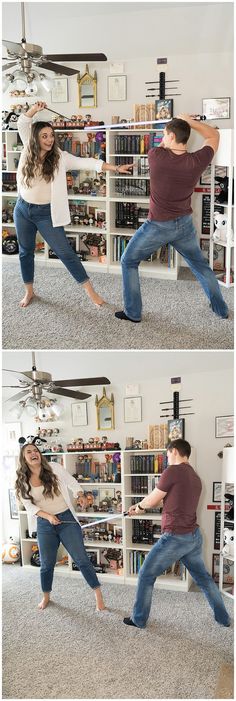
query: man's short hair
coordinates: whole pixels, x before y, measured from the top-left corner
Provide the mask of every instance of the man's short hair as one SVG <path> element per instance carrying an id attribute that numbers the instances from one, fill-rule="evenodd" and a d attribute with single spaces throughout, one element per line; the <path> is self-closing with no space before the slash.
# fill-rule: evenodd
<path id="1" fill-rule="evenodd" d="M 191 128 L 188 123 L 184 120 L 177 118 L 173 118 L 170 122 L 166 123 L 165 128 L 168 133 L 172 132 L 175 134 L 176 140 L 177 143 L 181 143 L 186 144 L 189 138 L 191 132 Z"/>
<path id="2" fill-rule="evenodd" d="M 167 446 L 167 451 L 168 449 L 171 453 L 173 449 L 176 449 L 179 453 L 181 457 L 185 457 L 189 458 L 191 454 L 191 447 L 189 443 L 186 440 L 182 439 L 175 439 L 177 440 L 170 441 L 168 445 Z"/>

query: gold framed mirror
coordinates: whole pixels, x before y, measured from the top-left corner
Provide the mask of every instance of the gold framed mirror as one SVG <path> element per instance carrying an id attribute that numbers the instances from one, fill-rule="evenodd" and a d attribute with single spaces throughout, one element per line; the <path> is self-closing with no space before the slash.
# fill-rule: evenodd
<path id="1" fill-rule="evenodd" d="M 79 107 L 84 108 L 97 107 L 97 74 L 95 70 L 93 77 L 89 72 L 88 64 L 86 66 L 85 73 L 81 78 L 79 71 L 77 77 L 78 87 L 78 91 Z"/>
<path id="2" fill-rule="evenodd" d="M 103 389 L 103 393 L 102 397 L 98 400 L 98 395 L 96 395 L 95 403 L 96 407 L 97 419 L 97 430 L 111 430 L 115 428 L 114 409 L 114 396 L 115 395 L 111 394 L 111 399 L 107 398 L 105 386 Z"/>

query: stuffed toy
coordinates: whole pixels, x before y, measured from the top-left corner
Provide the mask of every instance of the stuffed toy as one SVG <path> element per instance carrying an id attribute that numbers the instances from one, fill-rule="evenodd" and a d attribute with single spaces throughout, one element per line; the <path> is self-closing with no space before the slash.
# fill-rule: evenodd
<path id="1" fill-rule="evenodd" d="M 17 123 L 19 115 L 18 115 L 13 111 L 12 111 L 8 113 L 4 120 L 3 124 L 3 128 L 6 130 L 12 130 L 10 129 L 16 130 L 17 128 Z"/>
<path id="2" fill-rule="evenodd" d="M 220 189 L 220 193 L 218 194 L 216 198 L 216 202 L 220 204 L 227 204 L 228 202 L 228 186 L 229 180 L 228 176 L 221 177 L 216 175 L 215 180 L 219 185 Z M 234 182 L 233 182 L 232 203 L 233 205 L 234 203 Z"/>
<path id="3" fill-rule="evenodd" d="M 234 531 L 227 528 L 224 528 L 223 537 L 223 547 L 222 551 L 224 555 L 228 555 L 232 557 L 234 556 Z"/>
<path id="4" fill-rule="evenodd" d="M 18 542 L 12 537 L 11 536 L 7 542 L 3 544 L 2 549 L 2 562 L 5 564 L 12 564 L 16 562 L 20 559 L 20 547 Z"/>
<path id="5" fill-rule="evenodd" d="M 229 493 L 226 493 L 224 496 L 226 501 L 228 501 L 230 508 L 227 512 L 225 516 L 225 520 L 234 521 L 234 495 Z"/>
<path id="6" fill-rule="evenodd" d="M 227 243 L 227 214 L 222 214 L 215 210 L 214 215 L 214 221 L 215 229 L 212 237 L 215 242 L 218 243 Z M 233 240 L 233 230 L 231 229 L 229 239 L 230 244 Z"/>

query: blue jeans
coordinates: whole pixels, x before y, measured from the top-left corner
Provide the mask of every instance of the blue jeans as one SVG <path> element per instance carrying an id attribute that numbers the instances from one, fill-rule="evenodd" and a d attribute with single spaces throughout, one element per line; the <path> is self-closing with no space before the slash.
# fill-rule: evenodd
<path id="1" fill-rule="evenodd" d="M 62 543 L 80 570 L 86 581 L 92 589 L 98 588 L 100 584 L 95 571 L 85 549 L 81 527 L 69 509 L 61 513 L 57 514 L 58 519 L 64 522 L 56 526 L 52 525 L 48 520 L 41 517 L 37 517 L 37 537 L 39 549 L 41 567 L 40 569 L 41 587 L 43 592 L 50 592 L 52 588 L 53 574 L 56 561 L 58 546 Z M 66 523 L 66 521 L 74 521 L 75 525 L 70 523 Z"/>
<path id="2" fill-rule="evenodd" d="M 162 246 L 169 243 L 181 254 L 188 264 L 197 279 L 202 286 L 211 304 L 213 311 L 223 318 L 227 318 L 228 313 L 228 309 L 221 293 L 219 284 L 214 274 L 200 248 L 191 215 L 186 215 L 172 220 L 156 222 L 156 221 L 147 220 L 135 233 L 131 239 L 121 259 L 123 282 L 124 310 L 127 316 L 135 321 L 141 320 L 142 303 L 139 280 L 138 267 L 141 261 L 145 260 Z"/>
<path id="3" fill-rule="evenodd" d="M 156 578 L 160 575 L 177 560 L 181 561 L 189 571 L 192 577 L 205 595 L 214 613 L 215 620 L 219 623 L 225 626 L 230 625 L 230 619 L 224 604 L 222 596 L 216 584 L 206 569 L 202 557 L 202 535 L 198 526 L 194 532 L 182 535 L 175 535 L 165 531 L 158 541 L 152 548 L 146 558 L 139 572 L 137 592 L 132 614 L 132 620 L 139 628 L 145 628 L 148 619 L 151 607 L 153 589 Z"/>
<path id="4" fill-rule="evenodd" d="M 40 205 L 36 205 L 28 203 L 19 196 L 14 209 L 14 219 L 19 247 L 19 254 L 22 276 L 25 284 L 33 283 L 34 277 L 34 258 L 36 234 L 38 230 L 49 246 L 63 263 L 78 283 L 85 283 L 89 278 L 81 262 L 69 243 L 64 231 L 63 226 L 53 227 L 50 208 L 50 204 Z"/>

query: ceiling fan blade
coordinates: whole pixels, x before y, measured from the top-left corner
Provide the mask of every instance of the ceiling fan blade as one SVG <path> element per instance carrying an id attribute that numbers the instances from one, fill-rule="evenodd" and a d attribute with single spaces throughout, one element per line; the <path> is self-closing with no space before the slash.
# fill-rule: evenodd
<path id="1" fill-rule="evenodd" d="M 21 44 L 12 42 L 7 40 L 2 40 L 3 45 L 7 48 L 7 51 L 9 55 L 11 55 L 20 57 L 24 57 L 25 53 L 24 49 L 22 48 Z"/>
<path id="2" fill-rule="evenodd" d="M 78 73 L 78 69 L 74 69 L 48 61 L 43 61 L 40 63 L 37 62 L 37 65 L 41 68 L 52 71 L 59 74 L 64 74 L 70 76 Z"/>
<path id="3" fill-rule="evenodd" d="M 82 378 L 78 379 L 62 380 L 53 381 L 53 385 L 58 386 L 83 386 L 96 385 L 111 384 L 109 379 L 105 377 L 97 377 L 93 378 Z"/>
<path id="4" fill-rule="evenodd" d="M 83 400 L 88 398 L 92 395 L 85 393 L 84 393 L 77 391 L 77 392 L 69 390 L 64 389 L 60 388 L 62 389 L 57 388 L 59 389 L 45 390 L 50 393 L 63 396 L 70 397 L 74 399 L 79 399 Z"/>
<path id="5" fill-rule="evenodd" d="M 17 374 L 18 378 L 24 381 L 26 381 L 26 378 L 29 383 L 29 384 L 33 384 L 32 375 L 32 373 L 27 371 L 25 373 L 16 371 L 16 370 L 3 369 L 4 372 L 8 372 Z"/>
<path id="6" fill-rule="evenodd" d="M 3 388 L 15 388 L 19 389 L 19 385 L 11 386 L 13 385 L 2 385 Z"/>
<path id="7" fill-rule="evenodd" d="M 2 68 L 3 71 L 7 70 L 13 67 L 13 66 L 18 65 L 18 61 L 16 61 L 14 62 L 5 64 Z M 5 60 L 4 58 L 3 60 Z"/>
<path id="8" fill-rule="evenodd" d="M 59 61 L 64 61 L 68 62 L 73 61 L 107 61 L 107 56 L 103 53 L 83 53 L 79 54 L 58 54 L 46 55 L 45 58 L 50 60 Z"/>
<path id="9" fill-rule="evenodd" d="M 19 399 L 19 400 L 26 396 L 27 395 L 29 395 L 29 389 L 26 389 L 14 395 L 6 400 L 5 401 L 4 403 L 9 402 L 15 401 Z"/>

